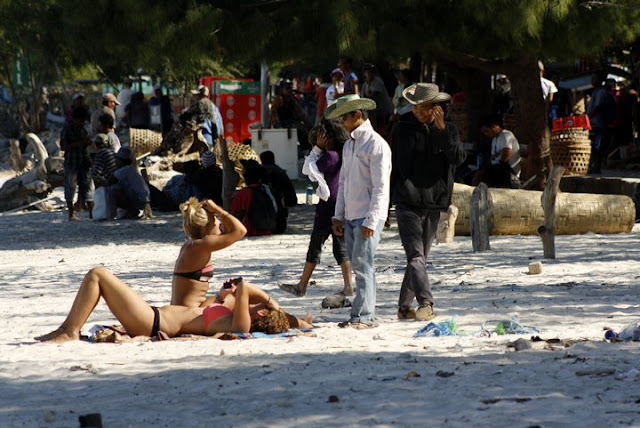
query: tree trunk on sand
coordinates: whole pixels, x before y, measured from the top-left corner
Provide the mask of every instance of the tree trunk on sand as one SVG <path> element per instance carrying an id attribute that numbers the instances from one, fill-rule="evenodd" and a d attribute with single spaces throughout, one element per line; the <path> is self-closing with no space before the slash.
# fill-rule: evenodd
<path id="1" fill-rule="evenodd" d="M 527 144 L 527 155 L 525 167 L 521 179 L 525 180 L 541 171 L 545 167 L 544 162 L 551 159 L 548 152 L 543 148 L 545 133 L 545 118 L 544 105 L 536 57 L 523 56 L 510 65 L 506 74 L 511 81 L 514 104 L 514 111 L 516 115 L 517 132 L 516 137 L 520 144 Z M 545 154 L 547 159 L 542 159 Z M 538 189 L 542 189 L 542 184 Z"/>
<path id="2" fill-rule="evenodd" d="M 218 141 L 220 145 L 223 168 L 223 193 L 222 197 L 223 201 L 223 208 L 228 211 L 230 209 L 237 184 L 239 180 L 239 176 L 235 169 L 235 163 L 229 159 L 227 143 L 223 138 Z"/>
<path id="3" fill-rule="evenodd" d="M 556 201 L 559 189 L 560 181 L 565 168 L 556 165 L 552 170 L 541 198 L 542 208 L 543 206 L 545 220 L 543 225 L 538 228 L 538 232 L 543 242 L 543 250 L 544 258 L 549 259 L 555 259 L 555 233 L 556 211 Z"/>
<path id="4" fill-rule="evenodd" d="M 485 183 L 480 183 L 475 189 L 472 194 L 469 206 L 470 214 L 470 221 L 473 252 L 480 252 L 490 250 L 490 241 L 489 237 L 491 233 L 491 202 L 488 189 Z"/>
<path id="5" fill-rule="evenodd" d="M 468 134 L 468 141 L 463 142 L 480 141 L 485 138 L 480 134 L 478 126 L 479 118 L 491 112 L 491 102 L 490 91 L 491 75 L 485 71 L 472 68 L 466 68 L 460 67 L 454 63 L 446 62 L 441 64 L 453 78 L 459 84 L 465 95 L 465 103 L 467 118 L 466 122 Z"/>

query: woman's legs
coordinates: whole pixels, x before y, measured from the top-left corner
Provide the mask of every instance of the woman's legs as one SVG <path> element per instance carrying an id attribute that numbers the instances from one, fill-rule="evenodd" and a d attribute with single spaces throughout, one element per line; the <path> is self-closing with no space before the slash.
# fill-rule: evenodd
<path id="1" fill-rule="evenodd" d="M 81 329 L 102 296 L 114 315 L 131 336 L 142 335 L 149 335 L 152 328 L 154 316 L 153 311 L 146 301 L 145 301 L 127 285 L 106 269 L 101 266 L 90 270 L 85 276 L 69 313 L 67 317 L 60 327 L 51 333 L 34 338 L 35 340 L 61 342 L 79 339 Z"/>
<path id="2" fill-rule="evenodd" d="M 320 225 L 317 220 L 314 224 L 310 239 L 305 263 L 300 281 L 295 287 L 298 291 L 297 295 L 301 297 L 305 295 L 312 274 L 320 259 L 323 244 L 327 239 L 330 234 L 330 228 L 324 225 Z"/>
<path id="3" fill-rule="evenodd" d="M 303 270 L 301 278 L 297 286 L 298 290 L 299 290 L 300 296 L 305 296 L 306 292 L 311 276 L 317 264 L 310 262 L 306 261 Z"/>

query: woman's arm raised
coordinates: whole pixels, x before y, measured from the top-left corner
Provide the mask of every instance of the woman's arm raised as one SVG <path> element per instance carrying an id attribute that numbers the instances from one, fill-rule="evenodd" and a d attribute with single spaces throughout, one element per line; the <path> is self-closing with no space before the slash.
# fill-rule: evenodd
<path id="1" fill-rule="evenodd" d="M 219 234 L 210 234 L 199 240 L 211 251 L 219 250 L 227 247 L 240 240 L 246 235 L 247 231 L 244 225 L 235 217 L 210 200 L 205 200 L 202 205 L 205 210 L 214 215 L 218 216 L 221 224 L 224 231 Z"/>

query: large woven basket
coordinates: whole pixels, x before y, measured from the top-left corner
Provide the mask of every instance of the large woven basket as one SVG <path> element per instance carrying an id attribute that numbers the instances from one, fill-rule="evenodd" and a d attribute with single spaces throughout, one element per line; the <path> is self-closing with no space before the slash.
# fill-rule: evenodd
<path id="1" fill-rule="evenodd" d="M 563 166 L 565 169 L 564 175 L 584 176 L 587 173 L 589 165 L 591 150 L 591 144 L 588 134 L 588 130 L 582 129 L 571 128 L 569 129 L 558 130 L 552 132 L 550 141 L 552 160 L 554 165 Z"/>
<path id="2" fill-rule="evenodd" d="M 152 151 L 161 145 L 162 141 L 162 134 L 163 133 L 146 129 L 142 129 L 130 128 L 129 145 L 135 157 L 138 157 L 148 152 Z"/>

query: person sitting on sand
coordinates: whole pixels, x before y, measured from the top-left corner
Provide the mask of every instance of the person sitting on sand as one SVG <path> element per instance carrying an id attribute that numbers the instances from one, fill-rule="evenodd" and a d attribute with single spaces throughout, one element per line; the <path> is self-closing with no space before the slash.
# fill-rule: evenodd
<path id="1" fill-rule="evenodd" d="M 86 274 L 67 318 L 58 329 L 35 339 L 41 341 L 64 341 L 78 339 L 82 327 L 102 296 L 114 314 L 130 335 L 155 335 L 161 330 L 170 336 L 186 333 L 199 334 L 227 331 L 245 331 L 248 317 L 253 310 L 254 317 L 268 313 L 267 308 L 279 310 L 279 306 L 267 294 L 243 281 L 234 288 L 224 288 L 215 296 L 207 298 L 208 281 L 213 275 L 211 252 L 225 248 L 240 240 L 247 232 L 241 222 L 210 200 L 201 203 L 193 197 L 180 206 L 183 216 L 183 227 L 189 239 L 182 247 L 174 268 L 174 276 L 171 305 L 156 309 L 150 306 L 132 289 L 104 267 L 94 268 Z M 211 312 L 224 311 L 218 307 L 221 303 L 233 312 L 221 314 L 220 321 L 215 324 L 204 325 L 211 317 Z M 299 320 L 287 315 L 291 327 L 311 328 L 310 319 Z M 245 301 L 251 304 L 264 304 L 261 308 L 257 306 L 245 307 Z M 224 228 L 225 232 L 221 234 L 220 225 Z M 236 310 L 240 312 L 236 322 Z M 221 317 L 226 315 L 233 315 L 226 318 Z"/>
<path id="2" fill-rule="evenodd" d="M 183 216 L 183 229 L 188 238 L 187 242 L 182 245 L 173 270 L 171 305 L 178 305 L 190 307 L 205 307 L 215 301 L 215 296 L 207 297 L 209 282 L 213 275 L 212 252 L 218 251 L 228 247 L 240 240 L 246 235 L 246 229 L 240 221 L 211 200 L 200 202 L 194 196 L 179 206 Z M 214 216 L 220 219 L 215 221 Z"/>

